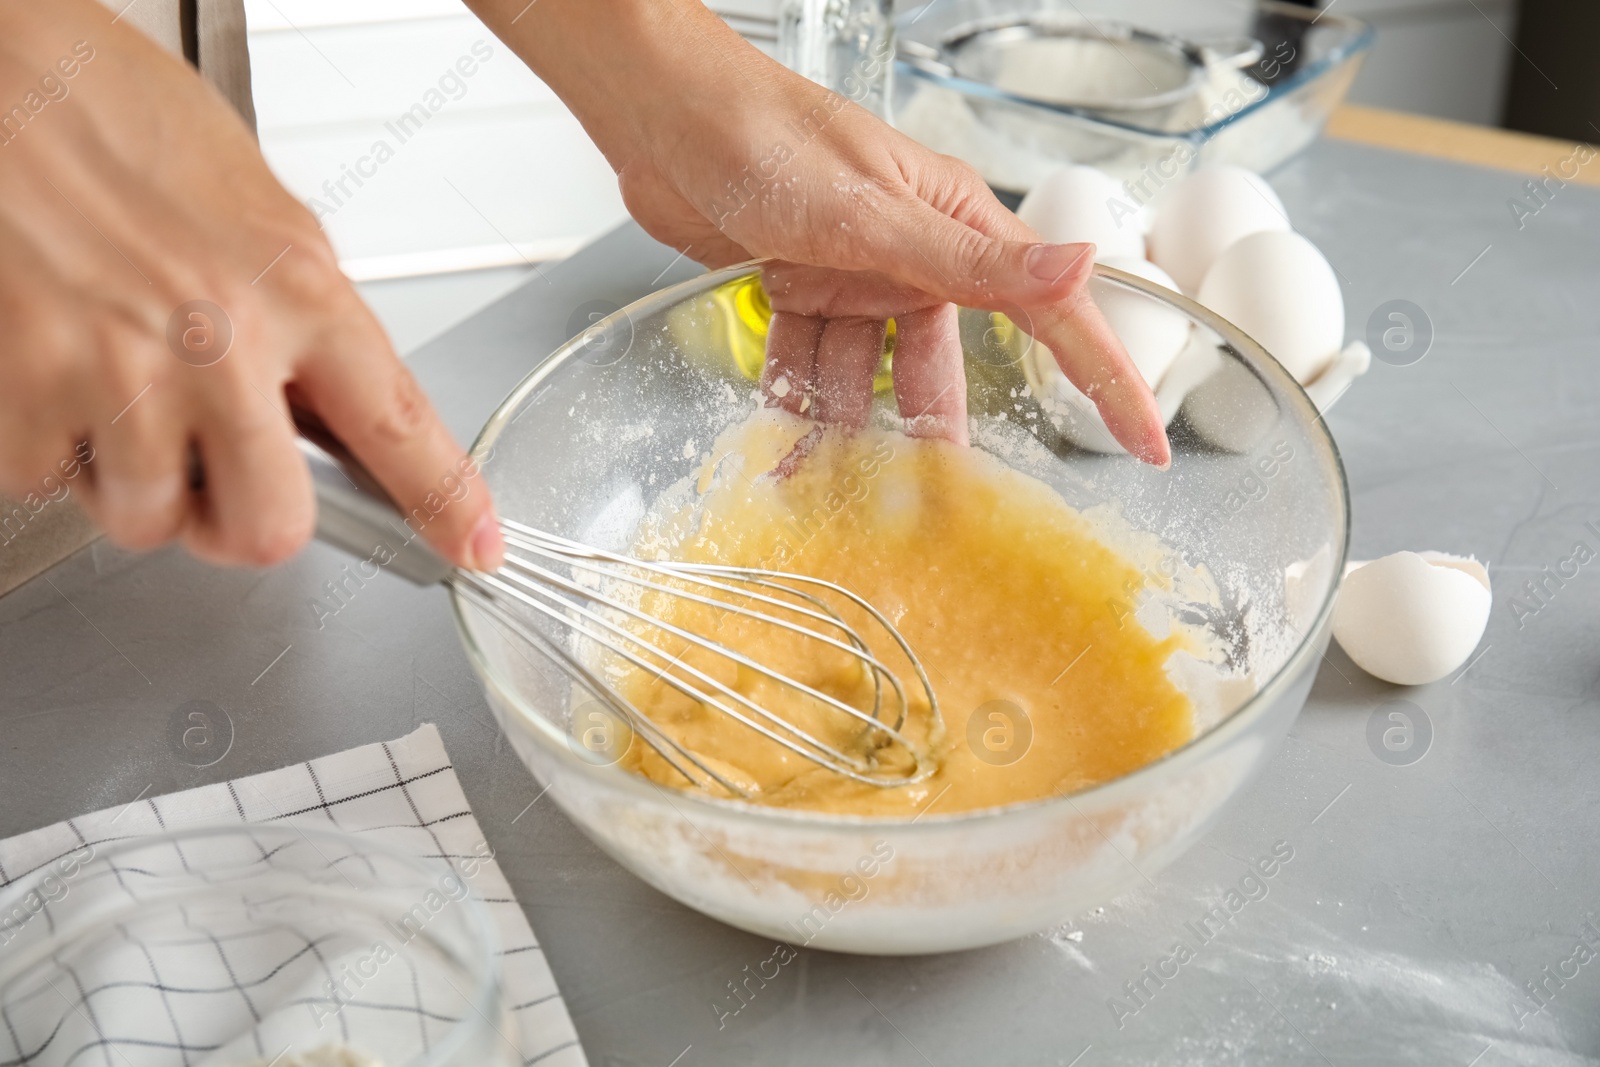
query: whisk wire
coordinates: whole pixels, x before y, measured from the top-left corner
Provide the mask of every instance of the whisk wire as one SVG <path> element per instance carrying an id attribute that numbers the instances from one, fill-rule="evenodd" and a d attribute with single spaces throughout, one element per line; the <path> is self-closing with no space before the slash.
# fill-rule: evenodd
<path id="1" fill-rule="evenodd" d="M 705 784 L 682 765 L 678 759 L 686 760 L 708 778 L 735 795 L 750 799 L 750 794 L 746 789 L 710 767 L 700 758 L 635 710 L 614 688 L 596 675 L 565 648 L 525 622 L 472 582 L 451 578 L 450 583 L 522 639 L 526 640 L 566 671 L 582 688 L 624 720 L 635 734 L 644 738 L 670 766 L 698 788 Z"/>
<path id="2" fill-rule="evenodd" d="M 872 766 L 823 742 L 698 669 L 674 656 L 583 606 L 554 596 L 530 580 L 511 572 L 508 577 L 527 590 L 562 605 L 562 609 L 517 597 L 549 618 L 563 621 L 581 636 L 586 637 L 643 670 L 654 672 L 657 679 L 697 702 L 711 706 L 801 756 L 857 780 L 877 785 L 882 779 L 871 774 Z M 783 736 L 668 672 L 674 665 L 794 738 Z M 563 616 L 563 611 L 573 612 L 667 663 L 664 667 L 650 663 L 594 631 Z M 483 576 L 486 582 L 516 597 L 516 591 L 499 576 Z M 872 727 L 884 732 L 909 749 L 909 740 L 875 720 Z"/>
<path id="3" fill-rule="evenodd" d="M 613 598 L 595 592 L 562 577 L 546 568 L 517 559 L 514 566 L 503 569 L 502 575 L 536 596 L 550 596 L 549 590 L 519 572 L 524 570 L 534 575 L 544 583 L 573 593 L 585 595 L 589 600 L 686 641 L 685 651 L 693 647 L 707 648 L 737 664 L 794 689 L 860 721 L 871 729 L 885 732 L 905 743 L 896 730 L 856 708 L 810 686 L 787 677 L 744 655 Z M 669 666 L 679 663 L 683 656 L 669 657 L 656 645 L 640 637 L 637 633 L 618 626 L 571 601 L 556 597 L 569 608 L 604 626 L 618 637 L 636 644 L 669 661 Z M 696 671 L 697 676 L 714 684 L 762 715 L 797 733 L 794 727 Z"/>
<path id="4" fill-rule="evenodd" d="M 861 610 L 891 637 L 914 670 L 930 711 L 930 744 L 942 738 L 943 727 L 936 696 L 920 661 L 897 629 L 867 599 L 830 581 L 787 572 L 721 565 L 642 560 L 571 541 L 516 522 L 502 522 L 508 548 L 515 550 L 496 574 L 456 573 L 448 580 L 562 668 L 589 693 L 619 716 L 675 770 L 697 788 L 712 782 L 734 795 L 749 797 L 749 791 L 680 742 L 614 688 L 595 668 L 509 605 L 527 609 L 643 671 L 696 703 L 720 712 L 794 754 L 857 781 L 876 786 L 899 786 L 922 780 L 932 773 L 932 764 L 902 731 L 911 705 L 904 683 L 873 651 L 868 642 L 821 593 L 828 593 Z M 865 669 L 873 689 L 869 713 L 710 638 L 649 612 L 619 595 L 619 585 L 684 600 L 774 627 L 842 653 Z M 686 660 L 694 650 L 704 650 L 855 721 L 883 744 L 899 745 L 915 764 L 909 772 L 847 753 L 760 704 Z M 685 643 L 676 655 L 657 642 L 667 634 Z M 884 713 L 885 681 L 898 707 L 891 716 Z"/>
<path id="5" fill-rule="evenodd" d="M 799 575 L 734 568 L 719 568 L 733 580 L 760 585 L 798 596 L 817 606 L 824 614 L 799 607 L 790 602 L 696 577 L 705 572 L 700 565 L 644 561 L 571 543 L 585 555 L 575 557 L 565 548 L 543 546 L 531 537 L 519 536 L 520 524 L 504 523 L 518 532 L 507 532 L 507 544 L 533 551 L 605 577 L 682 598 L 784 628 L 799 635 L 820 641 L 859 659 L 873 673 L 875 686 L 880 675 L 895 688 L 902 710 L 895 729 L 903 725 L 907 697 L 895 674 L 870 652 L 866 644 L 825 601 L 772 580 L 776 578 L 797 579 Z M 626 571 L 618 573 L 613 566 L 654 572 L 698 582 L 713 590 L 751 599 L 834 626 L 846 634 L 849 646 L 825 633 L 714 598 L 640 578 Z M 872 611 L 871 604 L 830 583 L 821 583 Z M 554 545 L 561 541 L 547 534 L 540 537 Z M 879 703 L 875 700 L 873 718 L 877 718 Z M 602 560 L 612 567 L 600 566 L 595 560 Z M 888 623 L 874 611 L 879 623 Z M 909 647 L 901 641 L 902 648 L 909 654 Z M 660 625 L 652 616 L 645 620 Z"/>

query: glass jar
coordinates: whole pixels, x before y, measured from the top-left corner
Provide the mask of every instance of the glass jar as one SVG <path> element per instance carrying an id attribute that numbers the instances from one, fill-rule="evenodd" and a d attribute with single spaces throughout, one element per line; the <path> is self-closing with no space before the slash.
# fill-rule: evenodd
<path id="1" fill-rule="evenodd" d="M 778 15 L 778 58 L 784 65 L 888 120 L 894 61 L 893 0 L 780 0 Z"/>

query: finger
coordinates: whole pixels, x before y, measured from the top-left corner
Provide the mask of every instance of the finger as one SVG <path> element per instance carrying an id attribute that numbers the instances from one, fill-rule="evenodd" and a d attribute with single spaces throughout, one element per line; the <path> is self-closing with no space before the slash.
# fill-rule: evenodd
<path id="1" fill-rule="evenodd" d="M 892 369 L 897 403 L 909 436 L 942 438 L 964 446 L 969 443 L 967 420 L 967 389 L 957 307 L 949 303 L 896 316 L 896 345 Z"/>
<path id="2" fill-rule="evenodd" d="M 191 504 L 185 480 L 188 423 L 176 370 L 201 371 L 177 364 L 160 339 L 129 317 L 107 313 L 93 328 L 95 389 L 84 391 L 94 398 L 88 429 L 99 458 L 92 471 L 92 491 L 85 497 L 90 514 L 113 541 L 126 548 L 145 550 L 167 543 L 179 534 Z"/>
<path id="3" fill-rule="evenodd" d="M 295 379 L 297 391 L 394 499 L 407 525 L 449 560 L 467 569 L 494 570 L 504 561 L 504 542 L 489 492 L 477 466 L 450 435 L 408 368 L 400 361 L 369 311 L 352 297 L 310 354 L 299 362 Z"/>
<path id="4" fill-rule="evenodd" d="M 171 381 L 151 382 L 128 397 L 124 409 L 98 421 L 91 430 L 96 451 L 92 493 L 88 500 L 90 514 L 115 543 L 134 550 L 154 549 L 180 535 L 193 502 L 186 483 L 187 422 L 173 409 L 174 391 Z M 124 390 L 114 390 L 108 398 L 114 403 L 123 400 Z"/>
<path id="5" fill-rule="evenodd" d="M 74 415 L 66 410 L 53 410 L 45 397 L 34 394 L 28 402 L 26 411 L 8 405 L 0 414 L 0 492 L 22 499 L 30 493 L 59 494 L 58 483 L 88 484 L 90 477 L 76 478 L 88 469 L 83 460 L 92 453 L 85 444 L 82 454 L 77 448 L 87 435 L 73 432 Z"/>
<path id="6" fill-rule="evenodd" d="M 1137 458 L 1164 469 L 1170 465 L 1170 449 L 1160 408 L 1151 389 L 1114 332 L 1086 291 L 1075 301 L 1032 310 L 1027 330 L 1035 339 L 1047 346 L 1070 381 L 1094 403 L 1112 437 Z"/>
<path id="7" fill-rule="evenodd" d="M 46 284 L 57 281 L 41 263 L 26 254 L 26 245 L 9 227 L 0 222 L 0 245 L 22 262 L 0 265 L 0 382 L 0 490 L 22 499 L 39 490 L 45 477 L 81 473 L 74 450 L 95 414 L 84 407 L 83 398 L 96 395 L 95 383 L 79 359 L 92 351 L 84 309 L 60 298 L 60 290 Z"/>
<path id="8" fill-rule="evenodd" d="M 1003 249 L 1027 248 L 1021 259 L 1033 282 L 1007 282 L 1006 270 L 996 270 L 970 305 L 1004 312 L 1052 351 L 1068 378 L 1093 400 L 1113 437 L 1138 459 L 1163 467 L 1170 465 L 1170 450 L 1160 409 L 1150 388 L 1088 294 L 1086 284 L 1093 271 L 1093 245 L 1025 245 L 1012 238 L 1032 233 L 1018 221 L 1015 226 L 986 212 L 986 222 L 1000 229 L 1001 238 L 978 234 L 978 246 L 961 234 L 978 232 L 944 215 L 946 248 L 954 250 L 947 262 L 980 264 L 989 259 L 1002 262 L 1008 254 Z M 1028 294 L 1041 283 L 1054 295 L 1040 300 Z M 1042 279 L 1059 265 L 1063 272 L 1045 284 Z M 981 250 L 984 241 L 991 247 L 989 253 Z"/>
<path id="9" fill-rule="evenodd" d="M 210 562 L 233 565 L 268 566 L 288 558 L 309 540 L 316 520 L 309 473 L 295 443 L 295 435 L 280 388 L 259 388 L 238 374 L 224 387 L 210 387 L 190 445 L 197 454 L 204 477 L 204 489 L 190 493 L 191 507 L 180 538 L 193 555 Z M 106 457 L 103 449 L 97 463 Z"/>
<path id="10" fill-rule="evenodd" d="M 770 319 L 765 362 L 760 385 L 764 399 L 764 407 L 778 407 L 797 415 L 806 414 L 811 407 L 815 384 L 817 351 L 821 341 L 825 321 L 819 317 L 775 311 Z"/>
<path id="11" fill-rule="evenodd" d="M 881 360 L 886 329 L 885 320 L 866 318 L 833 318 L 826 321 L 818 348 L 815 373 L 816 405 L 815 417 L 818 421 L 836 423 L 854 428 L 866 427 L 873 395 L 873 380 Z"/>

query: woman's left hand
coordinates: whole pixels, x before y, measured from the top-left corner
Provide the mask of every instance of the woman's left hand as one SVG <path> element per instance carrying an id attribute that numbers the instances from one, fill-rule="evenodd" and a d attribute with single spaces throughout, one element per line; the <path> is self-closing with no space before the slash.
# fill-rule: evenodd
<path id="1" fill-rule="evenodd" d="M 652 236 L 711 267 L 770 257 L 766 280 L 775 311 L 764 382 L 775 401 L 797 409 L 809 399 L 818 418 L 862 422 L 886 316 L 897 320 L 896 396 L 913 431 L 965 440 L 965 390 L 953 303 L 1002 313 L 1052 351 L 1067 377 L 1095 402 L 1111 434 L 1135 456 L 1161 466 L 1170 460 L 1164 425 L 1153 394 L 1088 294 L 1093 246 L 1047 244 L 1000 204 L 971 166 L 925 149 L 852 102 L 785 69 L 744 41 L 697 0 L 506 0 L 470 0 L 481 16 L 563 97 L 616 169 L 628 210 Z"/>

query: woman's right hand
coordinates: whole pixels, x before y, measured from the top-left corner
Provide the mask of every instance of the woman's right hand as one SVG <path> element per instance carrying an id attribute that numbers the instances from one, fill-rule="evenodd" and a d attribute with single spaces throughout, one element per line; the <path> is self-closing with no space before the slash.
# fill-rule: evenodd
<path id="1" fill-rule="evenodd" d="M 146 549 L 177 539 L 203 559 L 234 564 L 271 564 L 295 552 L 312 534 L 314 506 L 308 472 L 296 448 L 289 403 L 314 411 L 375 475 L 409 516 L 422 507 L 421 535 L 464 567 L 494 567 L 503 549 L 488 491 L 344 275 L 316 221 L 271 175 L 250 133 L 225 101 L 193 72 L 93 0 L 0 3 L 0 345 L 0 488 L 20 497 L 75 456 L 94 455 L 73 482 L 89 514 L 116 543 Z M 196 454 L 204 471 L 204 489 L 191 488 L 190 463 Z"/>

